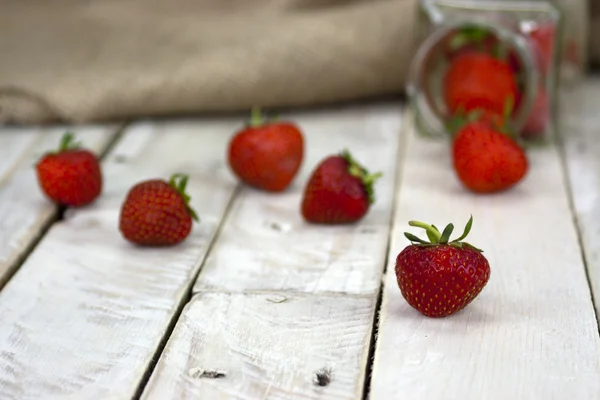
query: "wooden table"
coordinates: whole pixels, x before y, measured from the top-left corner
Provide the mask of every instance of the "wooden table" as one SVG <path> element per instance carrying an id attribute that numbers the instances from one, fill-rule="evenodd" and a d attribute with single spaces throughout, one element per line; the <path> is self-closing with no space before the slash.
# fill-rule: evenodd
<path id="1" fill-rule="evenodd" d="M 243 123 L 240 117 L 140 121 L 122 125 L 72 127 L 81 140 L 103 156 L 105 187 L 102 198 L 90 207 L 60 213 L 40 195 L 31 165 L 44 151 L 54 147 L 65 128 L 1 128 L 0 143 L 0 399 L 358 399 L 391 400 L 395 399 L 576 400 L 600 399 L 600 341 L 593 299 L 600 296 L 600 79 L 593 78 L 580 93 L 570 95 L 563 144 L 530 150 L 531 169 L 524 182 L 511 192 L 481 197 L 462 190 L 450 167 L 447 141 L 417 138 L 400 104 L 372 104 L 290 114 L 305 131 L 308 152 L 301 174 L 286 194 L 266 194 L 237 184 L 224 162 L 227 139 Z M 399 292 L 393 270 L 396 255 L 408 244 L 403 235 L 409 219 L 463 225 L 471 213 L 475 221 L 470 241 L 483 248 L 492 268 L 491 280 L 480 296 L 464 311 L 445 319 L 428 319 L 409 307 Z M 167 176 L 178 171 L 191 173 L 189 189 L 201 220 L 185 244 L 167 249 L 138 249 L 124 241 L 117 230 L 118 210 L 130 185 L 142 179 Z M 305 180 L 318 159 L 347 147 L 371 169 L 383 171 L 375 205 L 365 219 L 354 226 L 324 227 L 304 223 L 298 208 Z"/>

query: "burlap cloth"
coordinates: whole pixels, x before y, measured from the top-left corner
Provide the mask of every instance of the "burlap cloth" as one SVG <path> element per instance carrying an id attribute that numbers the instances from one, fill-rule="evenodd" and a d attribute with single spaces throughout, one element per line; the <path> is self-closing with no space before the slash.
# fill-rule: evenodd
<path id="1" fill-rule="evenodd" d="M 0 123 L 40 123 L 58 121 L 77 123 L 154 115 L 168 115 L 199 112 L 244 110 L 254 105 L 266 107 L 286 107 L 315 105 L 400 92 L 405 81 L 410 57 L 415 0 L 35 0 L 0 0 Z M 593 56 L 600 60 L 600 24 L 596 24 Z"/>

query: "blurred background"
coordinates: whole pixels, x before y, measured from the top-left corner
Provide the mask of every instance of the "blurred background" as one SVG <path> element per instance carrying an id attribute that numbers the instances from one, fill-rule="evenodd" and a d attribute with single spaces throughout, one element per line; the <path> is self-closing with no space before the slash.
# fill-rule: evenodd
<path id="1" fill-rule="evenodd" d="M 81 123 L 152 116 L 181 115 L 193 113 L 242 111 L 254 106 L 281 108 L 315 106 L 387 96 L 402 96 L 411 57 L 416 0 L 30 0 L 0 0 L 0 124 L 38 124 L 56 122 Z M 600 61 L 600 0 L 556 0 L 567 12 L 570 26 L 580 28 L 580 56 L 588 68 Z"/>

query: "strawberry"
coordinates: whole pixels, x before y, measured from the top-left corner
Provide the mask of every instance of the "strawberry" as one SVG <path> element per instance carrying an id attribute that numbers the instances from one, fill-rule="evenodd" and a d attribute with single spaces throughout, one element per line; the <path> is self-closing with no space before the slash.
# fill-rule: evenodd
<path id="1" fill-rule="evenodd" d="M 396 258 L 395 271 L 398 285 L 403 296 L 411 306 L 426 316 L 431 317 L 445 317 L 460 311 L 473 301 L 481 292 L 488 282 L 490 275 L 490 266 L 488 261 L 483 255 L 481 250 L 464 241 L 471 229 L 473 221 L 472 215 L 465 227 L 463 234 L 457 239 L 449 241 L 454 228 L 453 224 L 448 224 L 441 234 L 435 226 L 416 221 L 410 221 L 409 225 L 425 229 L 430 242 L 423 240 L 412 234 L 405 232 L 405 237 L 412 242 L 400 252 Z"/>
<path id="2" fill-rule="evenodd" d="M 303 195 L 301 210 L 303 217 L 309 222 L 325 224 L 339 224 L 350 223 L 360 220 L 368 211 L 370 206 L 374 201 L 374 183 L 380 177 L 381 173 L 371 174 L 351 156 L 348 151 L 344 151 L 340 154 L 328 156 L 315 168 L 306 185 Z"/>
<path id="3" fill-rule="evenodd" d="M 552 63 L 556 33 L 556 26 L 554 22 L 545 22 L 539 24 L 529 31 L 528 34 L 529 41 L 535 51 L 539 66 L 542 73 L 547 73 Z"/>
<path id="4" fill-rule="evenodd" d="M 185 191 L 189 176 L 181 174 L 173 174 L 169 182 L 159 179 L 155 179 L 139 182 L 130 189 L 121 208 L 119 225 L 119 229 L 125 239 L 136 244 L 146 246 L 166 246 L 180 243 L 190 234 L 192 226 L 192 219 L 198 221 L 197 215 L 189 205 L 190 198 Z"/>
<path id="5" fill-rule="evenodd" d="M 532 108 L 524 126 L 522 133 L 524 137 L 536 137 L 543 136 L 547 126 L 550 121 L 550 106 L 546 92 L 543 86 L 539 86 Z"/>
<path id="6" fill-rule="evenodd" d="M 266 191 L 279 192 L 285 190 L 294 178 L 299 170 L 304 156 L 304 141 L 302 133 L 297 126 L 290 122 L 284 122 L 264 121 L 258 109 L 253 109 L 250 123 L 243 129 L 235 134 L 229 143 L 228 162 L 235 175 L 242 181 L 249 185 Z"/>
<path id="7" fill-rule="evenodd" d="M 518 90 L 516 78 L 509 64 L 488 54 L 469 52 L 460 55 L 453 59 L 444 77 L 443 86 L 445 103 L 452 114 L 459 112 L 469 112 L 476 109 L 486 110 L 498 114 L 503 114 L 507 101 L 514 105 Z M 508 111 L 512 112 L 513 108 Z"/>
<path id="8" fill-rule="evenodd" d="M 490 123 L 483 121 L 476 121 L 464 125 L 454 136 L 452 148 L 453 164 L 456 174 L 463 185 L 474 192 L 487 193 L 505 190 L 515 185 L 522 180 L 528 169 L 528 160 L 522 148 L 508 135 L 501 132 Z"/>
<path id="9" fill-rule="evenodd" d="M 38 183 L 46 196 L 51 200 L 64 206 L 80 207 L 91 203 L 100 195 L 103 184 L 102 172 L 98 158 L 91 151 L 80 148 L 80 144 L 74 141 L 74 135 L 68 132 L 63 135 L 58 151 L 45 153 L 35 166 Z"/>
<path id="10" fill-rule="evenodd" d="M 566 42 L 564 53 L 564 60 L 571 64 L 576 66 L 580 66 L 581 62 L 580 57 L 579 45 L 575 39 L 571 39 Z"/>

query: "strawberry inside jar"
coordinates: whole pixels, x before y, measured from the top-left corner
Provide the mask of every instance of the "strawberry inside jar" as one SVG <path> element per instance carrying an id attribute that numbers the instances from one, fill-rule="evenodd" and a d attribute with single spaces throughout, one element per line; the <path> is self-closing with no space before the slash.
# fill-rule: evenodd
<path id="1" fill-rule="evenodd" d="M 407 91 L 415 114 L 417 128 L 422 134 L 435 136 L 453 134 L 463 124 L 477 120 L 483 120 L 505 132 L 529 141 L 548 138 L 551 126 L 553 90 L 556 63 L 554 51 L 556 36 L 556 20 L 551 18 L 539 18 L 535 13 L 531 15 L 520 15 L 493 12 L 489 13 L 473 13 L 467 17 L 440 18 L 438 14 L 434 26 L 422 40 L 418 47 L 412 63 Z"/>

